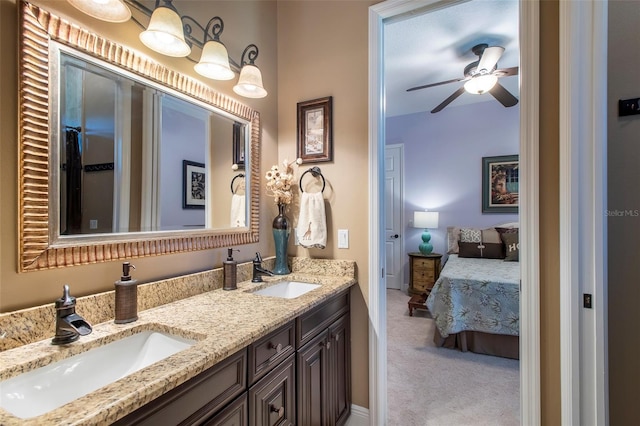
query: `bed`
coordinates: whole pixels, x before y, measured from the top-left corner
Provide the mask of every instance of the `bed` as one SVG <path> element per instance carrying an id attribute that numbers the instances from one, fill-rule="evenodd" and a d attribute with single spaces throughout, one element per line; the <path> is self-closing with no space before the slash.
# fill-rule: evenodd
<path id="1" fill-rule="evenodd" d="M 434 341 L 439 346 L 516 359 L 519 359 L 519 297 L 520 275 L 519 262 L 507 261 L 501 258 L 496 259 L 486 258 L 462 257 L 452 252 L 425 303 L 436 323 Z"/>

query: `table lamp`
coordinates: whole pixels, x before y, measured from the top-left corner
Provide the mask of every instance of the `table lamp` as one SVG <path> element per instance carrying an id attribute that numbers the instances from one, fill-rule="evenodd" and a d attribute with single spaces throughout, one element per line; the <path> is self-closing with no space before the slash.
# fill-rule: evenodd
<path id="1" fill-rule="evenodd" d="M 413 226 L 415 228 L 423 228 L 424 230 L 421 237 L 423 242 L 419 246 L 419 250 L 421 254 L 426 255 L 430 254 L 433 250 L 433 246 L 430 242 L 431 236 L 428 229 L 434 229 L 438 227 L 439 212 L 423 211 L 414 211 Z"/>

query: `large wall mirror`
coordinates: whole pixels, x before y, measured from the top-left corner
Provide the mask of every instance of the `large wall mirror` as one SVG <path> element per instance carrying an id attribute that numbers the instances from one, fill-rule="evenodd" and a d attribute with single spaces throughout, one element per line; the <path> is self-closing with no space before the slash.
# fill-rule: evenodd
<path id="1" fill-rule="evenodd" d="M 19 205 L 20 272 L 258 242 L 259 232 L 259 176 L 260 120 L 258 112 L 227 97 L 188 77 L 166 68 L 131 50 L 80 28 L 34 5 L 21 2 L 20 94 L 20 178 Z M 235 160 L 241 167 L 232 169 Z"/>

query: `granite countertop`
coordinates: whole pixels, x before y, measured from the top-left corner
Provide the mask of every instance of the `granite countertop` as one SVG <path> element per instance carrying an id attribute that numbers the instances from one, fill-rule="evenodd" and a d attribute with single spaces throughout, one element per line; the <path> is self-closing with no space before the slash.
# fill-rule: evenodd
<path id="1" fill-rule="evenodd" d="M 93 332 L 70 345 L 54 346 L 49 339 L 28 344 L 0 353 L 0 381 L 23 372 L 144 330 L 162 331 L 197 340 L 195 345 L 163 360 L 43 415 L 29 419 L 20 419 L 0 408 L 0 425 L 91 425 L 112 423 L 214 365 L 261 337 L 356 283 L 354 276 L 320 275 L 316 272 L 308 270 L 277 277 L 265 277 L 265 283 L 257 284 L 246 281 L 239 283 L 237 290 L 229 291 L 218 289 L 139 312 L 139 318 L 135 323 L 119 324 L 109 321 L 93 325 Z M 251 292 L 283 280 L 293 280 L 322 284 L 319 288 L 294 299 L 287 299 L 250 294 Z"/>

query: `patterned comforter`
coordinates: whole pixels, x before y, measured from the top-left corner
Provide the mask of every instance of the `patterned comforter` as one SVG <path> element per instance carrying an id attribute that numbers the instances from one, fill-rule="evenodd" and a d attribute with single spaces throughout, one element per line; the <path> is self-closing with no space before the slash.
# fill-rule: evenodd
<path id="1" fill-rule="evenodd" d="M 495 334 L 519 335 L 519 294 L 520 272 L 518 262 L 508 262 L 498 259 L 460 258 L 452 253 L 445 265 L 426 302 L 428 308 L 442 337 L 463 331 L 478 331 Z"/>

